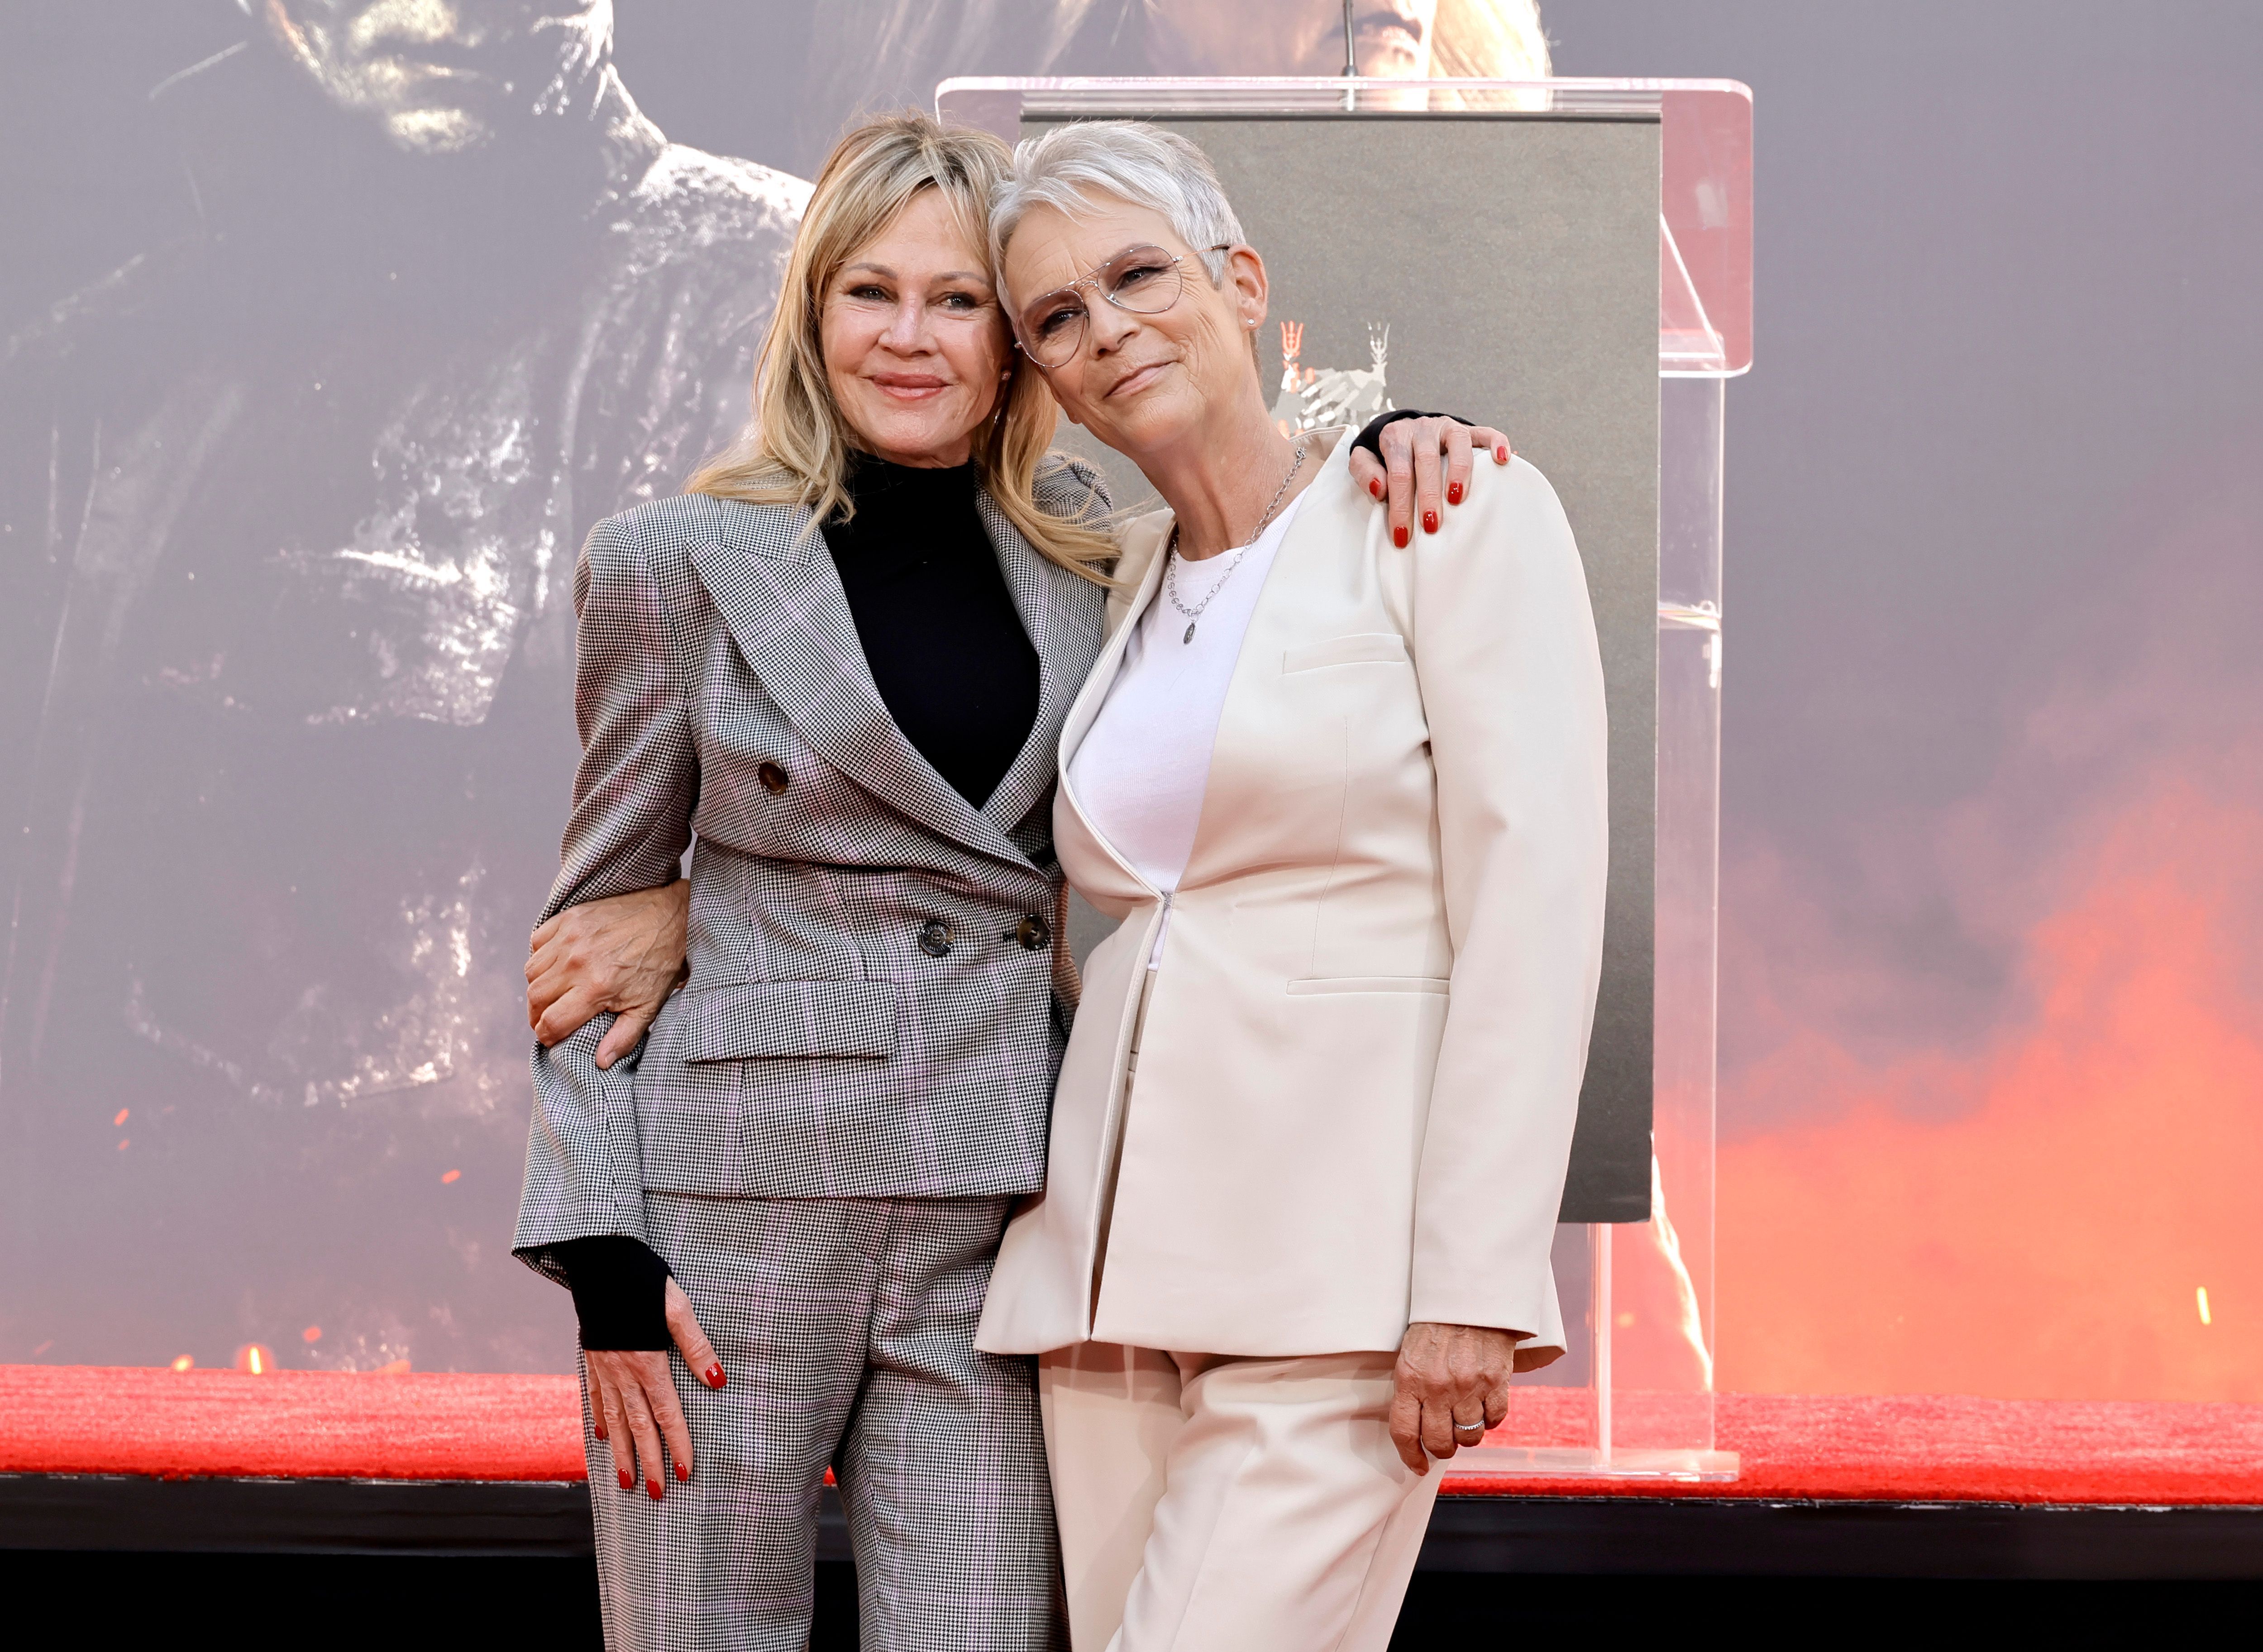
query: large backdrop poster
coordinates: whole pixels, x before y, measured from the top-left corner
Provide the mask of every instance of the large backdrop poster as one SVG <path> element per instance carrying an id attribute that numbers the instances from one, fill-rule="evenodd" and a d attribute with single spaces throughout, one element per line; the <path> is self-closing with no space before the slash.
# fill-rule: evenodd
<path id="1" fill-rule="evenodd" d="M 573 1354 L 567 1302 L 507 1254 L 530 1107 L 522 973 L 528 929 L 553 873 L 573 764 L 571 568 L 596 520 L 678 485 L 745 417 L 752 358 L 817 157 L 857 110 L 923 102 L 949 74 L 1327 72 L 1334 0 L 1253 0 L 1233 33 L 1204 33 L 1207 5 L 1176 0 L 93 0 L 6 11 L 0 117 L 11 165 L 0 196 L 0 1362 L 213 1365 L 257 1342 L 290 1366 L 560 1370 Z M 1410 130 L 1378 151 L 1235 186 L 1258 237 L 1293 250 L 1279 316 L 1303 323 L 1298 373 L 1341 371 L 1347 415 L 1375 401 L 1365 381 L 1514 426 L 1558 484 L 1591 547 L 1633 531 L 1634 493 L 1574 479 L 1599 454 L 1580 421 L 1618 418 L 1525 349 L 1530 321 L 1465 339 L 1442 322 L 1455 304 L 1507 305 L 1530 279 L 1577 287 L 1587 223 L 1472 256 L 1449 300 L 1416 311 L 1368 279 L 1412 254 L 1333 209 L 1357 170 L 1424 185 Z M 1529 0 L 1425 0 L 1422 29 L 1468 73 L 1532 72 L 1469 44 Z M 1454 163 L 1410 211 L 1442 231 L 1558 139 L 1539 125 L 1511 134 L 1506 180 Z M 1655 128 L 1628 128 L 1624 163 L 1655 178 Z M 1645 403 L 1622 410 L 1652 429 L 1655 344 L 1644 334 Z M 696 112 L 704 149 L 670 141 L 671 106 Z"/>

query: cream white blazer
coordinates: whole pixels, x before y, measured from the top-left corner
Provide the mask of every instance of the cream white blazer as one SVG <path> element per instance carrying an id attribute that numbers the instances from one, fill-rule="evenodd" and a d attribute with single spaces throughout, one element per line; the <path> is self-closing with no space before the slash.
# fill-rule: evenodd
<path id="1" fill-rule="evenodd" d="M 1550 1260 L 1601 967 L 1607 853 L 1605 706 L 1599 653 L 1580 558 L 1555 492 L 1532 465 L 1479 463 L 1466 500 L 1403 551 L 1348 473 L 1348 443 L 1337 438 L 1269 570 L 1224 702 L 1197 831 L 1146 1007 L 1133 1086 L 1124 1081 L 1146 964 L 1165 903 L 1084 817 L 1066 779 L 1162 571 L 1168 511 L 1130 524 L 1122 569 L 1130 595 L 1062 732 L 1054 828 L 1069 880 L 1119 927 L 1094 952 L 1053 1104 L 1047 1183 L 1009 1225 L 977 1342 L 990 1352 L 1038 1352 L 1089 1339 L 1182 1351 L 1269 1356 L 1395 1349 L 1412 1319 L 1473 1324 L 1522 1332 L 1522 1366 L 1564 1346 Z"/>

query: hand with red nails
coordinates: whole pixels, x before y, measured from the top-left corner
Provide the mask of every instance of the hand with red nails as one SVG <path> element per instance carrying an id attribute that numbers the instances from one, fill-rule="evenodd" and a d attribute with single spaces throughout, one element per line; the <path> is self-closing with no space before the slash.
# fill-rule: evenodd
<path id="1" fill-rule="evenodd" d="M 695 1466 L 690 1436 L 666 1351 L 589 1350 L 584 1352 L 596 1437 L 610 1445 L 623 1491 L 633 1487 L 633 1467 L 640 1471 L 648 1497 L 662 1500 L 670 1460 L 677 1481 L 688 1482 Z M 671 1276 L 665 1283 L 665 1315 L 669 1330 L 686 1366 L 712 1390 L 726 1387 L 724 1370 L 682 1286 Z"/>
<path id="2" fill-rule="evenodd" d="M 1476 451 L 1487 450 L 1495 466 L 1507 466 L 1513 453 L 1508 437 L 1496 429 L 1470 426 L 1445 417 L 1399 417 L 1374 435 L 1384 453 L 1381 465 L 1366 449 L 1355 449 L 1348 460 L 1354 481 L 1376 498 L 1387 498 L 1387 515 L 1393 544 L 1404 548 L 1418 518 L 1424 533 L 1435 533 L 1442 524 L 1442 507 L 1460 504 L 1470 494 Z"/>

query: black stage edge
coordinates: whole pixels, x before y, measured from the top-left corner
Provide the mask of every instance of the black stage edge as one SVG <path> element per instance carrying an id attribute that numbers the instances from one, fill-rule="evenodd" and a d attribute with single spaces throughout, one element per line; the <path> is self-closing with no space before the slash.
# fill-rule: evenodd
<path id="1" fill-rule="evenodd" d="M 1438 1502 L 1420 1565 L 1428 1573 L 1501 1576 L 2042 1580 L 2263 1580 L 2263 1508 L 1853 1503 L 1706 1499 L 1454 1497 Z M 228 1480 L 0 1474 L 0 1549 L 26 1550 L 589 1559 L 592 1544 L 588 1488 L 573 1482 Z M 828 1489 L 820 1525 L 820 1560 L 847 1562 L 848 1538 L 837 1498 Z"/>

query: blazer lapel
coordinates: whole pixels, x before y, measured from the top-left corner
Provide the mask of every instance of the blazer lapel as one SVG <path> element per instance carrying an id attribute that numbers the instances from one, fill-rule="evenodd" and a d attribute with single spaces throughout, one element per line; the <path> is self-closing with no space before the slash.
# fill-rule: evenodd
<path id="1" fill-rule="evenodd" d="M 976 506 L 1039 663 L 1039 704 L 1034 723 L 1018 755 L 981 810 L 1003 830 L 1020 824 L 1054 781 L 1059 735 L 1071 706 L 1100 647 L 1106 590 L 1044 557 L 1027 542 L 985 490 L 977 489 Z"/>
<path id="2" fill-rule="evenodd" d="M 1031 863 L 994 818 L 969 804 L 901 733 L 875 685 L 835 569 L 819 531 L 802 532 L 811 514 L 805 509 L 749 507 L 747 532 L 727 540 L 705 536 L 691 542 L 690 557 L 746 661 L 786 718 L 812 748 L 878 799 L 936 833 L 979 852 L 1025 867 Z"/>
<path id="3" fill-rule="evenodd" d="M 1279 685 L 1282 641 L 1276 628 L 1286 620 L 1293 625 L 1295 605 L 1311 584 L 1298 574 L 1300 562 L 1334 540 L 1378 531 L 1382 513 L 1348 476 L 1348 431 L 1330 428 L 1310 433 L 1308 439 L 1327 444 L 1319 467 L 1311 481 L 1260 587 L 1219 713 L 1212 745 L 1212 757 L 1233 743 L 1234 728 L 1248 705 L 1252 683 Z M 1207 789 L 1182 883 L 1201 881 L 1219 835 L 1219 823 L 1213 814 Z"/>

